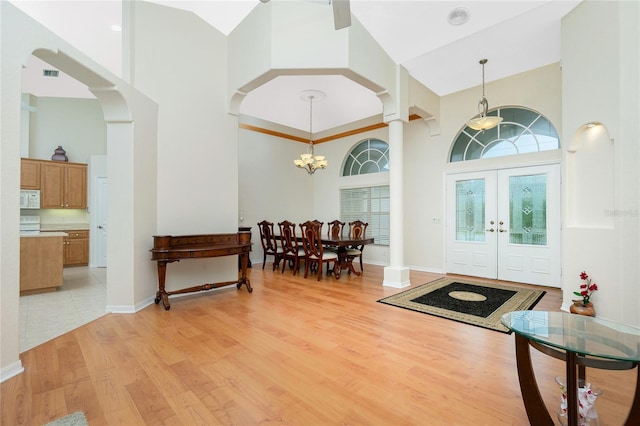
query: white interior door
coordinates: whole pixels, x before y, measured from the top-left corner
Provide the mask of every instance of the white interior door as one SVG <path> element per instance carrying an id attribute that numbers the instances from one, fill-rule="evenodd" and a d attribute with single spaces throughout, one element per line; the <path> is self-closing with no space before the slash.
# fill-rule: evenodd
<path id="1" fill-rule="evenodd" d="M 560 258 L 560 165 L 548 165 L 459 174 L 447 176 L 447 255 L 446 264 L 447 272 L 496 279 L 556 287 L 560 286 L 561 263 Z"/>
<path id="2" fill-rule="evenodd" d="M 97 203 L 96 208 L 97 222 L 95 235 L 97 240 L 95 245 L 96 249 L 96 267 L 107 267 L 107 204 L 108 200 L 107 195 L 107 177 L 98 177 L 96 186 L 97 194 Z"/>

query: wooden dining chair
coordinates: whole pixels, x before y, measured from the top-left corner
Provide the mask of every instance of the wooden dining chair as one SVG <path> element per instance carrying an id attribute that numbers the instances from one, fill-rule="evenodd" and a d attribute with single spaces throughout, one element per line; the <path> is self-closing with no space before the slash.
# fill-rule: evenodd
<path id="1" fill-rule="evenodd" d="M 366 238 L 366 230 L 369 224 L 359 220 L 355 221 L 349 222 L 349 229 L 348 233 L 349 239 L 359 239 Z M 347 263 L 352 264 L 355 258 L 359 258 L 360 268 L 361 272 L 363 272 L 362 252 L 364 248 L 364 244 L 358 244 L 347 247 L 346 252 L 346 259 Z M 347 270 L 351 273 L 351 267 Z"/>
<path id="2" fill-rule="evenodd" d="M 345 224 L 346 223 L 336 219 L 330 222 L 328 222 L 328 236 L 333 239 L 337 239 L 342 237 Z"/>
<path id="3" fill-rule="evenodd" d="M 277 245 L 274 232 L 274 223 L 264 220 L 257 224 L 260 232 L 261 242 L 263 249 L 263 262 L 262 269 L 264 269 L 267 256 L 274 256 L 273 267 L 274 272 L 282 257 L 283 253 L 282 248 Z"/>
<path id="4" fill-rule="evenodd" d="M 322 229 L 324 224 L 325 223 L 319 220 L 315 219 L 313 220 L 311 220 L 311 222 L 317 225 L 318 225 L 320 234 L 322 233 Z M 311 265 L 311 271 L 313 271 L 315 272 L 317 265 L 315 263 Z M 328 270 L 328 264 L 327 266 L 327 272 Z"/>
<path id="5" fill-rule="evenodd" d="M 314 220 L 312 220 L 313 223 L 318 225 L 319 227 L 319 232 L 322 233 L 322 229 L 324 224 L 325 223 L 316 219 Z"/>
<path id="6" fill-rule="evenodd" d="M 338 271 L 337 267 L 338 257 L 337 253 L 330 251 L 325 251 L 321 241 L 321 229 L 317 224 L 310 220 L 299 225 L 302 232 L 303 247 L 305 254 L 305 273 L 304 277 L 306 278 L 312 265 L 317 266 L 317 279 L 319 282 L 322 275 L 322 267 L 324 263 L 328 264 L 333 263 L 333 271 Z"/>
<path id="7" fill-rule="evenodd" d="M 285 267 L 288 261 L 294 270 L 292 275 L 296 275 L 299 269 L 299 262 L 301 258 L 305 260 L 305 252 L 303 247 L 299 244 L 295 234 L 296 224 L 286 220 L 278 224 L 280 231 L 280 240 L 282 251 L 282 256 L 283 264 L 281 273 L 284 273 Z"/>
<path id="8" fill-rule="evenodd" d="M 328 237 L 331 239 L 338 239 L 342 238 L 344 226 L 345 226 L 345 222 L 340 222 L 342 221 L 336 219 L 328 223 Z M 334 246 L 324 244 L 324 249 L 336 252 L 339 250 Z"/>

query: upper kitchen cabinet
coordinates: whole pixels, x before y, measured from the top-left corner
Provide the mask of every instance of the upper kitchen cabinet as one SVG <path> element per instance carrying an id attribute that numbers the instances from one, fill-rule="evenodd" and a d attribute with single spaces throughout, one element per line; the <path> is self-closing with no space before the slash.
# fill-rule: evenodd
<path id="1" fill-rule="evenodd" d="M 57 209 L 61 208 L 74 209 L 83 209 L 87 207 L 87 165 L 78 163 L 67 163 L 51 161 L 43 161 L 41 164 L 41 209 Z"/>
<path id="2" fill-rule="evenodd" d="M 21 178 L 20 189 L 39 190 L 41 187 L 41 168 L 40 170 L 41 161 L 29 159 L 21 158 Z"/>

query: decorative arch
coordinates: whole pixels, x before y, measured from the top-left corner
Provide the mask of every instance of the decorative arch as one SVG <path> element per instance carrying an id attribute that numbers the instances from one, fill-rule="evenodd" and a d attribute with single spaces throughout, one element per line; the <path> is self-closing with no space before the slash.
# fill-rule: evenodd
<path id="1" fill-rule="evenodd" d="M 560 142 L 558 134 L 551 121 L 537 111 L 521 106 L 510 106 L 492 109 L 487 115 L 499 116 L 504 119 L 499 125 L 491 129 L 482 131 L 474 130 L 467 126 L 463 127 L 456 136 L 452 145 L 449 157 L 449 162 L 455 162 L 520 154 L 560 149 Z"/>

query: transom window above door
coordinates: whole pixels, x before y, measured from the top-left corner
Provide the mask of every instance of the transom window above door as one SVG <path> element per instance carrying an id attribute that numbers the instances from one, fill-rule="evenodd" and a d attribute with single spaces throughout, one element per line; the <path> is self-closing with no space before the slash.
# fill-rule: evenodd
<path id="1" fill-rule="evenodd" d="M 489 111 L 488 115 L 499 116 L 504 119 L 499 125 L 491 129 L 482 131 L 474 130 L 467 126 L 460 130 L 452 145 L 449 161 L 454 162 L 513 155 L 559 149 L 560 143 L 557 131 L 548 119 L 536 111 L 523 107 L 502 107 Z"/>

